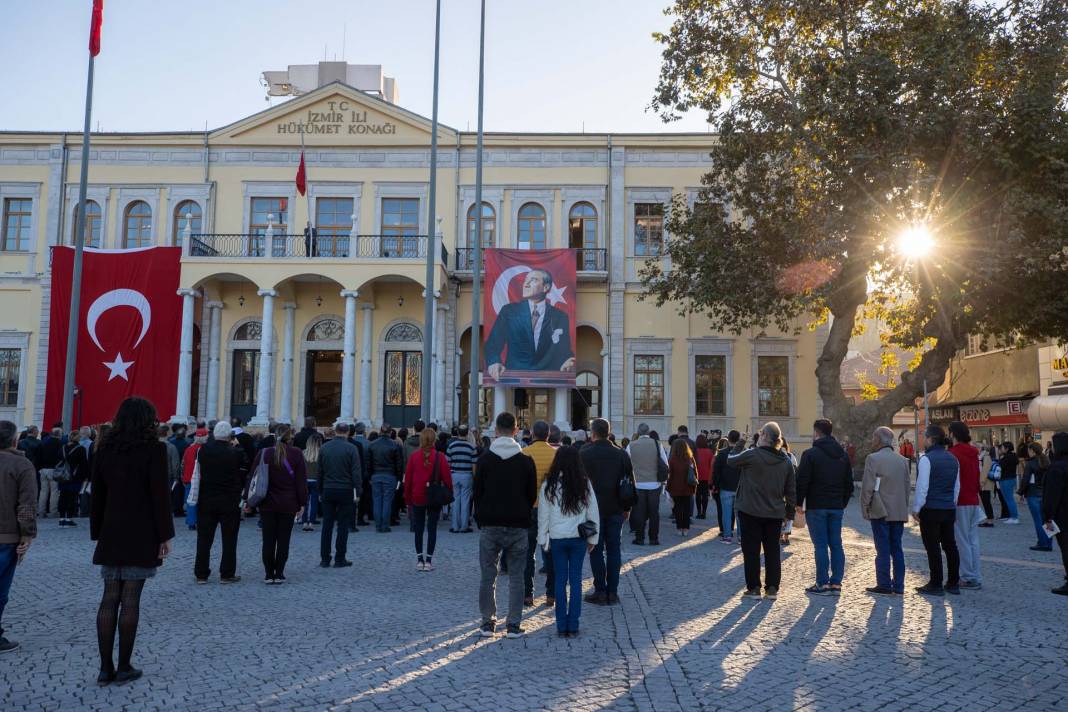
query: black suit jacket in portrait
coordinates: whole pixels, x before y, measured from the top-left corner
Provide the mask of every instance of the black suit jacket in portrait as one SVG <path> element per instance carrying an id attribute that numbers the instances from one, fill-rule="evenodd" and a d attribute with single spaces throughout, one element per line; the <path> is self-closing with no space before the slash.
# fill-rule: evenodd
<path id="1" fill-rule="evenodd" d="M 534 346 L 534 338 L 528 301 L 524 300 L 505 305 L 498 314 L 486 343 L 486 364 L 502 363 L 502 352 L 507 344 L 507 356 L 503 363 L 507 370 L 534 370 L 559 371 L 566 361 L 574 356 L 570 338 L 570 326 L 567 314 L 546 302 L 537 349 Z"/>

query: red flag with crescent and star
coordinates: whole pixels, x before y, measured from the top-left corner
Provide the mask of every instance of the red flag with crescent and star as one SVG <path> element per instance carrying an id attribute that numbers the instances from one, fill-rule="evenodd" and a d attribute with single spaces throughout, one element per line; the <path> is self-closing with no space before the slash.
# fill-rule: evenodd
<path id="1" fill-rule="evenodd" d="M 484 249 L 483 327 L 484 383 L 533 388 L 571 387 L 575 385 L 576 327 L 577 251 L 570 249 L 527 250 L 513 249 Z"/>
<path id="2" fill-rule="evenodd" d="M 129 250 L 84 250 L 78 334 L 73 423 L 64 427 L 98 424 L 112 420 L 121 401 L 130 396 L 145 397 L 155 405 L 159 420 L 166 421 L 175 410 L 182 312 L 182 301 L 179 295 L 181 247 L 153 247 Z M 70 310 L 74 249 L 70 247 L 53 247 L 48 359 L 44 421 L 46 428 L 61 418 L 67 338 Z"/>

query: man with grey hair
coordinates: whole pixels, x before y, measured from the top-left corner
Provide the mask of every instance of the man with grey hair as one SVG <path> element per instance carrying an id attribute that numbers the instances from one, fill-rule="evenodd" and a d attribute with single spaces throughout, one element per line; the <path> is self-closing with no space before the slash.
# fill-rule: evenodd
<path id="1" fill-rule="evenodd" d="M 12 421 L 0 421 L 0 654 L 18 649 L 19 643 L 3 638 L 2 617 L 17 564 L 23 559 L 37 533 L 36 521 L 37 487 L 35 468 L 28 458 L 16 448 L 17 427 Z"/>
<path id="2" fill-rule="evenodd" d="M 648 527 L 648 540 L 650 545 L 659 545 L 659 509 L 662 487 L 667 478 L 668 467 L 666 454 L 657 441 L 650 437 L 650 426 L 642 422 L 637 429 L 637 437 L 631 441 L 626 450 L 631 459 L 636 487 L 637 500 L 631 519 L 631 527 L 635 545 L 644 545 L 646 537 L 646 524 Z"/>
<path id="3" fill-rule="evenodd" d="M 905 523 L 909 516 L 910 461 L 896 452 L 894 447 L 895 439 L 893 431 L 887 427 L 879 427 L 873 433 L 871 454 L 866 458 L 860 496 L 860 506 L 863 517 L 870 521 L 876 550 L 876 586 L 865 589 L 870 593 L 885 595 L 901 595 L 904 591 L 905 565 L 902 538 Z M 893 565 L 893 575 L 891 575 L 891 561 Z"/>

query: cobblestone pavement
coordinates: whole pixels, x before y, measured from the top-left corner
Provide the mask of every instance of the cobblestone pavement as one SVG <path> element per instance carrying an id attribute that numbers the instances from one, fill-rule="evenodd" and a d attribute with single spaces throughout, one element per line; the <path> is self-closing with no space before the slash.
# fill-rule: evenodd
<path id="1" fill-rule="evenodd" d="M 364 529 L 350 538 L 351 569 L 318 569 L 318 535 L 295 531 L 286 586 L 263 585 L 255 522 L 243 523 L 239 543 L 240 584 L 195 586 L 192 574 L 194 534 L 181 527 L 172 557 L 146 586 L 134 663 L 145 670 L 145 678 L 124 687 L 97 688 L 94 619 L 101 587 L 84 519 L 76 529 L 58 529 L 55 519 L 41 521 L 41 536 L 16 574 L 4 626 L 23 647 L 0 658 L 0 709 L 201 710 L 224 709 L 553 710 L 836 709 L 1045 710 L 1063 704 L 1068 600 L 1047 592 L 1060 581 L 1059 554 L 1031 552 L 1031 522 L 982 530 L 985 590 L 932 601 L 910 591 L 925 580 L 926 563 L 915 527 L 906 529 L 909 593 L 902 599 L 873 598 L 862 591 L 874 583 L 869 529 L 852 505 L 847 515 L 847 576 L 841 600 L 807 596 L 802 589 L 814 579 L 810 544 L 801 532 L 785 553 L 783 588 L 777 601 L 742 602 L 741 551 L 712 539 L 705 522 L 697 521 L 696 536 L 680 540 L 665 515 L 662 547 L 635 547 L 625 538 L 620 607 L 583 606 L 581 638 L 559 640 L 549 608 L 528 609 L 523 640 L 477 638 L 477 535 L 440 532 L 435 573 L 418 573 L 406 526 L 384 535 Z M 503 618 L 505 578 L 499 579 L 498 599 Z"/>

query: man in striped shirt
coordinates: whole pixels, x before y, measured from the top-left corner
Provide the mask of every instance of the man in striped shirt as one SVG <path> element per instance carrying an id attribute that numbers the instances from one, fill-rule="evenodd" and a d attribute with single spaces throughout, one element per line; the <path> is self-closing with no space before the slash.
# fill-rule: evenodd
<path id="1" fill-rule="evenodd" d="M 471 532 L 470 521 L 473 471 L 476 458 L 476 449 L 471 440 L 467 425 L 461 425 L 456 432 L 456 436 L 450 439 L 447 445 L 446 454 L 453 482 L 454 500 L 451 510 L 451 525 L 450 532 Z"/>

